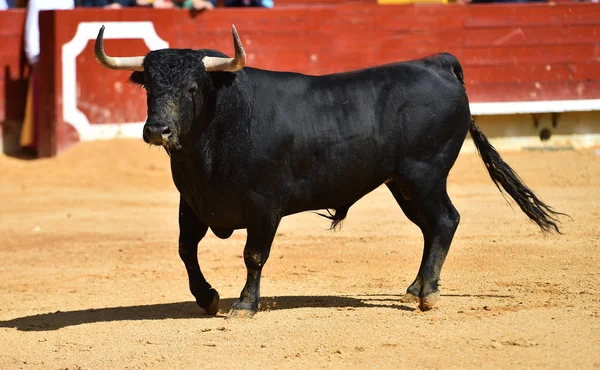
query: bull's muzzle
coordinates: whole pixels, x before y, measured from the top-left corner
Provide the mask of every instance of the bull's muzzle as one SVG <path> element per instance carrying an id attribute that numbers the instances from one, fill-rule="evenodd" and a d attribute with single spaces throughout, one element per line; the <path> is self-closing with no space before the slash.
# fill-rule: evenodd
<path id="1" fill-rule="evenodd" d="M 171 129 L 168 126 L 159 124 L 145 124 L 143 131 L 143 138 L 145 142 L 153 145 L 157 145 L 161 146 L 166 145 L 171 137 L 172 133 Z"/>

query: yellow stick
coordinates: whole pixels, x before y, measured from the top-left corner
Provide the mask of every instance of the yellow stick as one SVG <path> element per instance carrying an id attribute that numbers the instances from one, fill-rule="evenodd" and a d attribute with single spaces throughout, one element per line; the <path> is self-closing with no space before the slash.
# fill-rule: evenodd
<path id="1" fill-rule="evenodd" d="M 34 113 L 33 94 L 34 96 L 33 76 L 30 76 L 29 80 L 28 89 L 26 100 L 25 113 L 22 127 L 21 131 L 20 142 L 20 147 L 27 147 L 33 145 L 34 139 Z"/>

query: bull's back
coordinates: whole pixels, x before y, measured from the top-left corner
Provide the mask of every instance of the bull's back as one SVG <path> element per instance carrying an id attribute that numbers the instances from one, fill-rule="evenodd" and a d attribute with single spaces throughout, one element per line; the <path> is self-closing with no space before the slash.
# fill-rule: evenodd
<path id="1" fill-rule="evenodd" d="M 453 56 L 441 55 L 422 60 L 376 67 L 353 72 L 321 76 L 307 76 L 290 73 L 272 73 L 254 70 L 248 73 L 256 88 L 252 127 L 258 139 L 265 130 L 274 131 L 273 142 L 252 143 L 270 154 L 268 158 L 277 160 L 267 165 L 273 166 L 273 174 L 279 177 L 289 194 L 289 213 L 312 209 L 340 207 L 354 202 L 393 176 L 412 147 L 426 140 L 433 140 L 442 145 L 451 131 L 446 123 L 458 111 L 457 106 L 464 103 L 461 94 L 462 87 L 452 68 Z"/>

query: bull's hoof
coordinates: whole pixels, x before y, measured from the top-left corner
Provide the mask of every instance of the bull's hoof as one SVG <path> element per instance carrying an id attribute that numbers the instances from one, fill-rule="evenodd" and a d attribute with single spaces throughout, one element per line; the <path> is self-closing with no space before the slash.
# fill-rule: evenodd
<path id="1" fill-rule="evenodd" d="M 213 316 L 217 314 L 219 307 L 220 296 L 216 290 L 211 288 L 209 291 L 210 295 L 212 295 L 212 298 L 206 299 L 210 303 L 201 302 L 197 301 L 198 306 L 204 310 L 206 314 L 206 315 Z"/>
<path id="2" fill-rule="evenodd" d="M 421 311 L 427 311 L 433 308 L 435 304 L 440 298 L 440 293 L 438 287 L 440 283 L 439 279 L 436 283 L 429 283 L 423 284 L 420 279 L 416 279 L 407 290 L 406 294 L 401 299 L 401 303 L 416 303 Z"/>
<path id="3" fill-rule="evenodd" d="M 228 313 L 226 317 L 226 319 L 237 319 L 252 318 L 256 313 L 255 311 L 249 310 L 231 309 Z"/>
<path id="4" fill-rule="evenodd" d="M 258 305 L 251 303 L 236 301 L 232 306 L 225 319 L 240 318 L 251 318 L 257 313 L 258 309 Z"/>
<path id="5" fill-rule="evenodd" d="M 400 302 L 403 303 L 418 304 L 420 311 L 427 311 L 434 307 L 435 304 L 438 300 L 440 296 L 440 292 L 434 292 L 422 297 L 417 296 L 409 292 L 408 292 L 401 298 Z"/>
<path id="6" fill-rule="evenodd" d="M 409 292 L 407 292 L 400 300 L 401 303 L 419 303 L 420 301 L 419 297 Z"/>
<path id="7" fill-rule="evenodd" d="M 433 307 L 438 300 L 440 296 L 440 292 L 436 291 L 429 294 L 423 297 L 419 297 L 419 309 L 422 311 L 427 311 L 433 308 Z"/>

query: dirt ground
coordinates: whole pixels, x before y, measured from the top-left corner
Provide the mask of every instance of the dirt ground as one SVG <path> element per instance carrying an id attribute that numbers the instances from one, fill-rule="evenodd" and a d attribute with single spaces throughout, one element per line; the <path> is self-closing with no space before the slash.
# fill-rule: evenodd
<path id="1" fill-rule="evenodd" d="M 172 183 L 166 154 L 135 139 L 81 144 L 56 159 L 29 161 L 0 156 L 0 369 L 157 368 L 164 369 L 295 368 L 600 368 L 600 154 L 599 150 L 503 153 L 504 158 L 545 201 L 574 218 L 562 221 L 563 235 L 544 235 L 513 205 L 511 209 L 491 182 L 477 154 L 463 153 L 451 173 L 448 191 L 462 218 L 442 274 L 442 296 L 435 309 L 424 313 L 398 301 L 418 271 L 422 249 L 421 231 L 406 219 L 384 186 L 355 204 L 340 232 L 327 231 L 328 221 L 309 212 L 284 218 L 263 275 L 261 311 L 252 319 L 224 320 L 224 315 L 244 285 L 245 271 L 242 254 L 246 231 L 236 231 L 229 240 L 221 240 L 209 233 L 199 246 L 200 263 L 209 282 L 221 292 L 221 311 L 217 317 L 202 317 L 188 290 L 186 272 L 177 254 L 177 192 Z"/>

